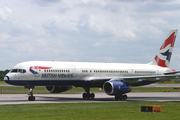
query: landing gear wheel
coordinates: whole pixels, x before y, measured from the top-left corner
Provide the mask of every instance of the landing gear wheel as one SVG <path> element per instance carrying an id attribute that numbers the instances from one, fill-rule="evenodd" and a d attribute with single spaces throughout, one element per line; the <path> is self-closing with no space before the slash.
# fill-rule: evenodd
<path id="1" fill-rule="evenodd" d="M 127 100 L 127 95 L 123 95 L 122 98 L 122 100 Z"/>
<path id="2" fill-rule="evenodd" d="M 115 100 L 122 100 L 122 95 L 115 95 Z"/>
<path id="3" fill-rule="evenodd" d="M 93 93 L 90 94 L 90 88 L 88 87 L 84 87 L 84 90 L 87 92 L 82 94 L 83 99 L 87 100 L 92 99 L 96 98 L 95 97 L 95 94 Z"/>
<path id="4" fill-rule="evenodd" d="M 87 100 L 91 98 L 90 97 L 87 93 L 83 93 L 83 99 Z"/>
<path id="5" fill-rule="evenodd" d="M 115 100 L 127 100 L 127 95 L 115 95 Z"/>
<path id="6" fill-rule="evenodd" d="M 119 100 L 119 96 L 117 95 L 115 95 L 115 100 Z"/>
<path id="7" fill-rule="evenodd" d="M 95 95 L 94 93 L 89 94 L 85 93 L 83 93 L 82 97 L 84 97 L 82 98 L 86 100 L 93 99 L 94 99 Z"/>
<path id="8" fill-rule="evenodd" d="M 30 101 L 35 101 L 35 97 L 33 96 L 29 96 L 28 99 Z"/>
<path id="9" fill-rule="evenodd" d="M 95 95 L 94 93 L 91 93 L 90 96 L 91 99 L 94 99 Z"/>
<path id="10" fill-rule="evenodd" d="M 84 98 L 82 99 L 87 99 L 87 94 L 85 93 L 83 93 L 82 97 Z"/>

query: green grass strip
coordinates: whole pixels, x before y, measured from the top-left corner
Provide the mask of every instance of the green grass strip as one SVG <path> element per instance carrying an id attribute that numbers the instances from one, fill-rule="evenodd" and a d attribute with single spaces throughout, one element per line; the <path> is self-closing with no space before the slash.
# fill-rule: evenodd
<path id="1" fill-rule="evenodd" d="M 180 92 L 180 89 L 175 89 L 172 87 L 133 87 L 132 90 L 132 92 Z M 27 94 L 29 90 L 28 89 L 24 89 L 24 87 L 22 86 L 0 86 L 0 90 L 2 90 L 3 88 L 4 92 L 3 93 L 0 91 L 0 94 L 23 94 Z M 83 88 L 78 88 L 72 87 L 74 88 L 66 92 L 63 92 L 63 94 L 75 94 L 81 92 L 85 92 Z M 45 87 L 35 87 L 34 92 L 36 94 L 45 94 L 49 93 L 45 90 Z M 103 92 L 103 90 L 100 91 L 98 88 L 91 88 L 91 90 L 90 88 L 91 92 Z"/>
<path id="2" fill-rule="evenodd" d="M 46 104 L 36 104 L 14 105 L 1 105 L 0 114 L 1 119 L 4 120 L 11 120 L 9 119 L 18 120 L 52 120 L 56 119 L 67 120 L 102 120 L 100 119 L 107 120 L 153 120 L 170 120 L 168 119 L 175 120 L 180 119 L 179 113 L 180 109 L 180 103 L 178 102 L 107 102 L 105 103 L 68 103 Z M 161 105 L 162 107 L 162 112 L 156 113 L 148 113 L 140 112 L 141 110 L 141 106 L 145 106 L 143 105 Z"/>

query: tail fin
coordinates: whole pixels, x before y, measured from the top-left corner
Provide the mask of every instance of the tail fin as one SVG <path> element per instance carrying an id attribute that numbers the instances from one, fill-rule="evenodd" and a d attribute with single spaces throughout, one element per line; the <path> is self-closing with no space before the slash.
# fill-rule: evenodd
<path id="1" fill-rule="evenodd" d="M 172 29 L 169 33 L 166 39 L 162 45 L 160 49 L 154 59 L 151 63 L 148 64 L 152 65 L 157 65 L 163 67 L 168 67 L 170 62 L 171 57 L 174 45 L 177 33 L 177 29 Z"/>

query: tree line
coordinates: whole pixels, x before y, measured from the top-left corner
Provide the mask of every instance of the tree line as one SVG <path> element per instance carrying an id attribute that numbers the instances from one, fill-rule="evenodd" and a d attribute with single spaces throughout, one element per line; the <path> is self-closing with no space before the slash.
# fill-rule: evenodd
<path id="1" fill-rule="evenodd" d="M 6 69 L 8 70 L 2 71 L 0 71 L 0 81 L 3 81 L 4 80 L 4 76 L 11 70 Z"/>

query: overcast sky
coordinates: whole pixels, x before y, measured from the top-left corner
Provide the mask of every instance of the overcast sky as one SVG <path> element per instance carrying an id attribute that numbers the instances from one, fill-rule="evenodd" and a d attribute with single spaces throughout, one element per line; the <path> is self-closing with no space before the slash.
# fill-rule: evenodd
<path id="1" fill-rule="evenodd" d="M 0 0 L 0 66 L 0 70 L 10 69 L 18 63 L 26 61 L 38 60 L 49 61 L 62 61 L 93 62 L 140 63 L 148 63 L 153 60 L 155 56 L 171 29 L 175 28 L 179 29 L 170 65 L 170 67 L 180 71 L 180 2 L 177 0 L 104 0 L 10 0 Z"/>

